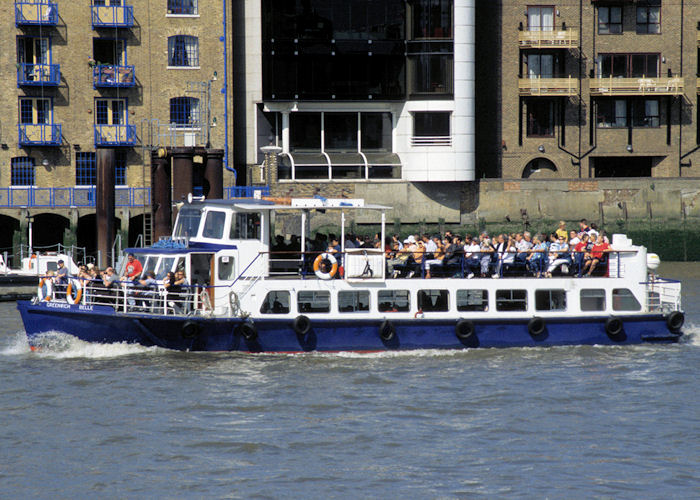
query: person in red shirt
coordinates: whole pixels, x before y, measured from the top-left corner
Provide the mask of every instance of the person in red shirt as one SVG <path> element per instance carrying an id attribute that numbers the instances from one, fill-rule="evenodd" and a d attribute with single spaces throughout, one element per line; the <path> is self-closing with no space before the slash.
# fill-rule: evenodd
<path id="1" fill-rule="evenodd" d="M 587 254 L 588 249 L 589 245 L 589 237 L 587 233 L 582 233 L 579 242 L 575 245 L 574 250 L 574 261 L 578 270 L 577 276 L 580 277 L 582 276 L 584 269 L 584 259 Z"/>
<path id="2" fill-rule="evenodd" d="M 140 262 L 135 258 L 134 254 L 130 253 L 127 258 L 127 262 L 123 276 L 125 278 L 129 280 L 134 281 L 138 279 L 142 272 L 142 266 Z"/>
<path id="3" fill-rule="evenodd" d="M 598 236 L 596 243 L 591 247 L 590 256 L 586 261 L 584 265 L 584 271 L 589 268 L 587 276 L 591 276 L 595 268 L 604 258 L 605 253 L 610 251 L 610 245 L 606 243 L 602 234 Z"/>

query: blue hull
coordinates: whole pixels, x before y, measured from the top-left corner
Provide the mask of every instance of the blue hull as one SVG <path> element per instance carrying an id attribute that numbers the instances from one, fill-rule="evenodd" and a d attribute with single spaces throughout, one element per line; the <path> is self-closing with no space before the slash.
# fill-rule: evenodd
<path id="1" fill-rule="evenodd" d="M 179 350 L 269 352 L 338 351 L 374 351 L 408 349 L 454 349 L 484 347 L 516 347 L 602 344 L 606 345 L 635 344 L 646 342 L 676 342 L 682 334 L 669 332 L 664 315 L 656 314 L 623 318 L 623 328 L 619 334 L 612 336 L 606 333 L 605 322 L 608 316 L 547 319 L 542 333 L 533 336 L 529 333 L 527 320 L 473 320 L 473 332 L 460 338 L 456 335 L 457 320 L 434 320 L 430 319 L 390 320 L 394 333 L 389 340 L 382 339 L 379 332 L 387 327 L 383 319 L 363 320 L 311 320 L 311 327 L 304 336 L 294 332 L 292 319 L 268 319 L 244 322 L 240 319 L 118 314 L 110 307 L 43 303 L 34 305 L 27 301 L 19 301 L 18 306 L 30 344 L 38 334 L 51 331 L 64 332 L 85 341 L 102 343 L 125 342 Z"/>

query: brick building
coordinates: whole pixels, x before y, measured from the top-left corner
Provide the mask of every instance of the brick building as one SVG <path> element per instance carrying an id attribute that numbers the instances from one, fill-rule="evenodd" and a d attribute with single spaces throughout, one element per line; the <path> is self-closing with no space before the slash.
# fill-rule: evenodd
<path id="1" fill-rule="evenodd" d="M 697 105 L 698 43 L 700 2 L 683 0 L 565 0 L 549 3 L 501 0 L 481 3 L 477 21 L 478 58 L 477 63 L 477 130 L 483 134 L 478 142 L 477 155 L 488 176 L 505 178 L 676 177 L 700 177 L 700 116 Z M 499 89 L 494 93 L 485 92 L 489 89 Z"/>
<path id="2" fill-rule="evenodd" d="M 116 150 L 116 204 L 122 230 L 129 230 L 130 241 L 143 232 L 143 214 L 150 212 L 150 149 L 157 146 L 207 146 L 226 150 L 230 144 L 227 138 L 226 78 L 229 74 L 225 57 L 230 46 L 230 33 L 226 25 L 225 1 L 219 0 L 107 0 L 84 2 L 57 0 L 15 0 L 1 3 L 0 44 L 5 48 L 0 55 L 0 193 L 0 249 L 11 245 L 12 232 L 25 225 L 29 214 L 34 217 L 36 246 L 61 241 L 66 228 L 78 234 L 78 244 L 91 246 L 94 228 L 95 149 L 105 146 Z M 234 175 L 228 171 L 224 185 L 235 185 Z"/>

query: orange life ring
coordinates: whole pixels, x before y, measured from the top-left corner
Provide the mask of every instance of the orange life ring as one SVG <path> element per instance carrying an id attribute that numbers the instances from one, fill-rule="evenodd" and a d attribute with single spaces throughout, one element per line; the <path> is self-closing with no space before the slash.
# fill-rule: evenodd
<path id="1" fill-rule="evenodd" d="M 336 258 L 332 254 L 328 253 L 323 253 L 317 256 L 313 264 L 313 268 L 314 272 L 318 278 L 326 280 L 331 279 L 334 277 L 338 269 L 338 264 Z M 324 272 L 320 270 L 321 262 L 327 259 L 331 264 L 331 270 L 328 272 Z"/>
<path id="2" fill-rule="evenodd" d="M 80 280 L 71 279 L 68 284 L 66 291 L 66 299 L 67 303 L 72 304 L 79 304 L 81 300 L 83 288 Z M 72 294 L 73 290 L 73 285 L 75 282 L 76 295 L 74 300 Z"/>
<path id="3" fill-rule="evenodd" d="M 52 299 L 53 287 L 53 280 L 49 277 L 45 277 L 40 280 L 37 291 L 37 295 L 40 301 L 49 301 Z M 46 286 L 46 294 L 44 294 L 44 286 Z"/>
<path id="4" fill-rule="evenodd" d="M 37 258 L 36 254 L 31 254 L 29 261 L 28 266 L 30 270 L 33 269 L 35 262 L 36 264 Z"/>

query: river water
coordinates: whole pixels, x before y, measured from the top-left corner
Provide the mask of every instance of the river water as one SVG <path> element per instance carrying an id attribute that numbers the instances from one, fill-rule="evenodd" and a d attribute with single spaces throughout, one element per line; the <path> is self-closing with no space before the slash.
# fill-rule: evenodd
<path id="1" fill-rule="evenodd" d="M 184 353 L 127 345 L 91 345 L 60 335 L 42 352 L 29 351 L 14 303 L 0 303 L 0 489 L 1 498 L 149 497 L 310 498 L 694 498 L 700 497 L 700 399 L 697 382 L 700 365 L 700 263 L 664 264 L 662 275 L 684 279 L 685 339 L 677 345 L 470 350 L 446 352 L 428 350 L 408 353 L 265 355 L 218 353 Z"/>

